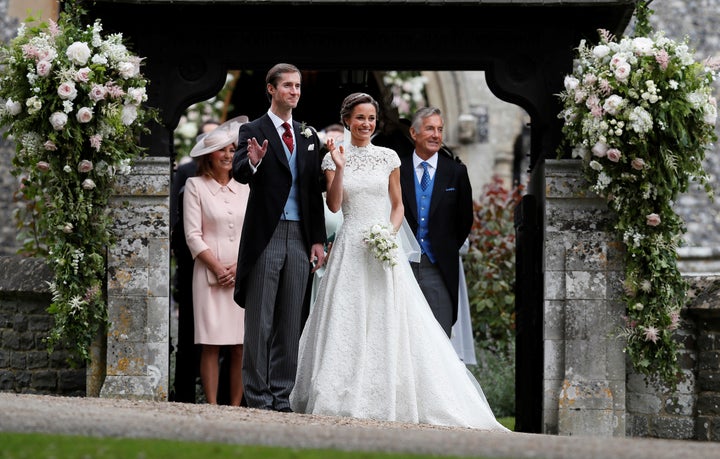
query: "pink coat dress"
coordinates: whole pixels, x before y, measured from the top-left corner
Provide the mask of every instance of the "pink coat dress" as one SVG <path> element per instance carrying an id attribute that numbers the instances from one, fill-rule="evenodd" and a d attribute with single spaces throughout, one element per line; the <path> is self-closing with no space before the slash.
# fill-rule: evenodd
<path id="1" fill-rule="evenodd" d="M 192 177 L 187 180 L 184 191 L 183 206 L 185 233 L 188 248 L 195 259 L 193 281 L 194 336 L 195 344 L 228 345 L 242 344 L 244 336 L 244 310 L 236 304 L 233 298 L 234 286 L 224 287 L 219 286 L 213 272 L 196 256 L 209 248 L 220 261 L 227 266 L 236 263 L 246 207 L 250 190 L 248 185 L 241 184 L 233 179 L 224 187 L 210 177 Z"/>

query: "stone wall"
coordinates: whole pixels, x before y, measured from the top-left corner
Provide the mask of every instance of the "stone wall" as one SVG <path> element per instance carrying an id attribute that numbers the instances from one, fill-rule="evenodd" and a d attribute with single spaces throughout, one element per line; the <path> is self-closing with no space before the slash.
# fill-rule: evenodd
<path id="1" fill-rule="evenodd" d="M 613 235 L 613 218 L 604 201 L 585 190 L 578 160 L 546 161 L 545 168 L 545 297 L 543 317 L 544 364 L 543 405 L 543 432 L 551 434 L 645 437 L 720 441 L 720 276 L 688 276 L 688 299 L 676 337 L 684 346 L 677 356 L 685 378 L 675 391 L 649 382 L 635 370 L 623 350 L 624 342 L 616 337 L 625 311 L 621 298 L 623 267 L 623 245 Z"/>
<path id="2" fill-rule="evenodd" d="M 682 313 L 682 323 L 676 337 L 685 345 L 679 356 L 680 364 L 686 379 L 679 385 L 677 391 L 671 392 L 666 388 L 647 382 L 630 368 L 627 381 L 627 435 L 634 437 L 650 437 L 680 439 L 693 439 L 709 441 L 720 441 L 720 277 L 688 277 L 691 286 L 689 291 L 691 300 Z"/>
<path id="3" fill-rule="evenodd" d="M 41 259 L 24 258 L 17 256 L 0 256 L 0 391 L 74 396 L 86 394 L 86 367 L 72 368 L 67 362 L 68 352 L 60 348 L 49 354 L 44 340 L 52 325 L 52 318 L 46 311 L 51 301 L 51 295 L 48 288 L 47 282 L 52 280 L 52 273 Z"/>

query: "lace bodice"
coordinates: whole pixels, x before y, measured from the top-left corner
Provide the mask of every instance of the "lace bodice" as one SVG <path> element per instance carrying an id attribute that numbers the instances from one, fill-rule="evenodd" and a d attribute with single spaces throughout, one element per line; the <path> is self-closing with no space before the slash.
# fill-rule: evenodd
<path id="1" fill-rule="evenodd" d="M 400 160 L 396 152 L 391 149 L 370 144 L 366 147 L 351 146 L 345 151 L 346 163 L 343 174 L 344 191 L 342 205 L 344 224 L 352 223 L 361 227 L 368 227 L 377 223 L 389 223 L 390 205 L 388 197 L 388 178 L 392 170 L 400 166 Z M 321 165 L 323 170 L 335 170 L 335 166 L 330 153 L 326 153 Z"/>

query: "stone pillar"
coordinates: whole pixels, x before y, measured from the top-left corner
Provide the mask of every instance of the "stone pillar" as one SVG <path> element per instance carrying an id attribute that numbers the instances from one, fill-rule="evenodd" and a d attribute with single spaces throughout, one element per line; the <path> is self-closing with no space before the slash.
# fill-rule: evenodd
<path id="1" fill-rule="evenodd" d="M 545 160 L 545 287 L 544 328 L 545 371 L 543 392 L 543 424 L 545 433 L 565 435 L 625 436 L 625 366 L 624 341 L 616 338 L 625 310 L 624 302 L 620 301 L 623 273 L 623 244 L 614 236 L 613 215 L 604 200 L 587 191 L 578 160 Z"/>
<path id="2" fill-rule="evenodd" d="M 170 306 L 169 273 L 170 260 L 169 243 L 169 213 L 170 159 L 163 157 L 148 157 L 137 161 L 130 175 L 119 177 L 115 193 L 109 206 L 115 217 L 116 245 L 108 252 L 108 308 L 110 324 L 107 339 L 107 375 L 100 393 L 100 397 L 167 401 L 169 390 L 169 311 Z"/>

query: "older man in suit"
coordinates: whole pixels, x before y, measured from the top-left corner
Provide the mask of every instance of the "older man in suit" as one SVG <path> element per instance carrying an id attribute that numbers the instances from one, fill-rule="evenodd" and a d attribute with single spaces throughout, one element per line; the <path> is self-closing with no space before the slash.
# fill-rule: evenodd
<path id="1" fill-rule="evenodd" d="M 238 305 L 245 308 L 245 329 L 243 365 L 244 396 L 248 407 L 280 411 L 291 411 L 288 398 L 295 381 L 299 340 L 307 310 L 307 291 L 312 273 L 324 263 L 324 244 L 326 240 L 319 154 L 320 144 L 317 132 L 292 119 L 292 110 L 298 105 L 301 89 L 301 71 L 293 65 L 280 63 L 270 69 L 266 77 L 266 93 L 271 104 L 268 112 L 256 120 L 242 125 L 239 131 L 238 148 L 233 160 L 233 177 L 241 183 L 248 183 L 251 188 L 239 251 L 234 299 Z"/>
<path id="2" fill-rule="evenodd" d="M 473 221 L 472 191 L 466 166 L 440 152 L 443 142 L 444 123 L 441 111 L 434 107 L 424 107 L 415 112 L 409 132 L 416 146 L 412 155 L 405 155 L 401 160 L 401 185 L 406 219 L 417 238 L 422 250 L 420 263 L 412 263 L 413 272 L 435 316 L 449 337 L 458 315 L 459 252 L 470 232 Z"/>

